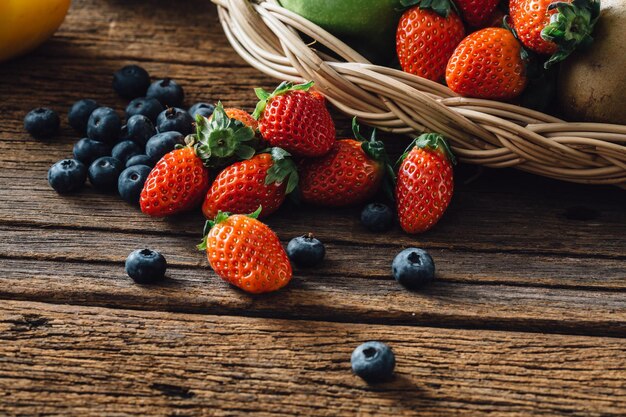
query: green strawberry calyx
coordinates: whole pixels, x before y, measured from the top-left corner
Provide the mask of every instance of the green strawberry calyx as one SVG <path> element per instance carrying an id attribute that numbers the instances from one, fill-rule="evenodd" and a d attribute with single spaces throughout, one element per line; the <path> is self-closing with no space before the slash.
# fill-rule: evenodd
<path id="1" fill-rule="evenodd" d="M 550 23 L 542 30 L 541 37 L 545 40 L 553 42 L 558 46 L 558 50 L 545 62 L 544 66 L 547 69 L 556 63 L 565 60 L 578 46 L 587 47 L 593 42 L 592 33 L 595 25 L 600 15 L 600 0 L 574 0 L 570 3 L 561 1 L 553 3 L 547 9 L 558 11 L 552 15 L 550 19 Z"/>
<path id="2" fill-rule="evenodd" d="M 411 150 L 416 147 L 420 149 L 426 149 L 442 153 L 445 158 L 449 160 L 452 165 L 456 165 L 456 158 L 453 153 L 447 142 L 441 134 L 435 133 L 425 133 L 414 139 L 399 159 L 398 164 L 405 160 Z"/>
<path id="3" fill-rule="evenodd" d="M 223 222 L 228 219 L 232 213 L 219 211 L 215 218 L 212 220 L 207 220 L 203 229 L 203 238 L 200 244 L 197 245 L 196 248 L 201 251 L 206 251 L 207 247 L 207 241 L 208 235 L 210 231 L 214 226 Z M 262 206 L 259 206 L 255 212 L 246 215 L 254 219 L 258 218 L 262 210 Z"/>
<path id="4" fill-rule="evenodd" d="M 291 82 L 284 81 L 271 93 L 261 88 L 256 88 L 255 93 L 260 100 L 257 104 L 255 110 L 252 115 L 257 120 L 261 117 L 269 101 L 273 98 L 287 93 L 291 91 L 309 91 L 313 87 L 314 83 L 312 80 L 301 84 L 294 84 Z"/>
<path id="5" fill-rule="evenodd" d="M 278 184 L 283 184 L 286 180 L 286 187 L 285 194 L 289 194 L 295 190 L 299 181 L 299 177 L 295 163 L 288 152 L 278 147 L 274 147 L 261 152 L 270 154 L 274 162 L 271 168 L 267 172 L 265 180 L 265 185 Z"/>
<path id="6" fill-rule="evenodd" d="M 426 10 L 430 10 L 445 18 L 449 16 L 451 10 L 454 10 L 458 15 L 459 13 L 457 7 L 453 1 L 447 0 L 400 0 L 400 4 L 403 8 L 407 8 L 417 6 L 421 9 Z"/>

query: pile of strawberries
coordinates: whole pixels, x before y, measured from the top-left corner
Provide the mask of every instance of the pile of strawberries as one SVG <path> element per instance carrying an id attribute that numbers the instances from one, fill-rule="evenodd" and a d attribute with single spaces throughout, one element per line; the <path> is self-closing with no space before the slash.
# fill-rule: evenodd
<path id="1" fill-rule="evenodd" d="M 391 199 L 395 197 L 400 226 L 409 234 L 427 231 L 440 219 L 449 204 L 453 191 L 453 157 L 444 139 L 439 134 L 425 134 L 416 139 L 398 162 L 397 173 L 391 166 L 383 144 L 373 133 L 369 140 L 360 135 L 358 124 L 353 120 L 354 137 L 337 140 L 335 127 L 324 97 L 313 88 L 313 82 L 296 85 L 284 81 L 272 94 L 256 88 L 259 102 L 252 116 L 241 109 L 225 109 L 219 102 L 210 118 L 198 116 L 196 120 L 196 133 L 186 137 L 185 144 L 167 154 L 157 162 L 145 182 L 140 199 L 141 211 L 147 215 L 160 217 L 200 208 L 208 220 L 204 240 L 199 248 L 206 251 L 211 266 L 221 278 L 246 291 L 259 293 L 277 290 L 287 284 L 293 275 L 290 262 L 276 235 L 264 224 L 257 220 L 276 212 L 289 193 L 296 193 L 301 203 L 334 207 L 362 204 L 373 198 L 383 188 Z"/>

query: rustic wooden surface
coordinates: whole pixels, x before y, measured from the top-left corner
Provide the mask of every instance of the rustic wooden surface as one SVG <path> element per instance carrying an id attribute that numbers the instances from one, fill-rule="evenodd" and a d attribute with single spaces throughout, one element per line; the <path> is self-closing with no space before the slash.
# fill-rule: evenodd
<path id="1" fill-rule="evenodd" d="M 172 76 L 186 88 L 187 102 L 219 99 L 232 106 L 254 107 L 253 86 L 271 87 L 276 82 L 250 68 L 231 50 L 217 23 L 214 7 L 205 0 L 168 1 L 162 0 L 76 0 L 66 21 L 52 40 L 29 56 L 0 65 L 0 361 L 0 415 L 186 416 L 205 415 L 427 415 L 518 416 L 525 415 L 624 416 L 626 405 L 626 196 L 618 189 L 564 184 L 510 171 L 485 171 L 474 181 L 475 167 L 459 167 L 455 200 L 442 222 L 431 233 L 410 237 L 398 231 L 380 235 L 365 232 L 358 223 L 358 210 L 283 209 L 268 221 L 284 241 L 311 230 L 327 243 L 328 259 L 319 270 L 298 271 L 288 289 L 268 296 L 248 296 L 226 285 L 211 272 L 203 255 L 194 251 L 203 224 L 200 214 L 193 214 L 166 220 L 150 220 L 114 196 L 87 191 L 62 198 L 50 189 L 45 178 L 49 165 L 70 154 L 75 135 L 64 122 L 61 136 L 49 142 L 34 141 L 23 132 L 22 118 L 30 108 L 47 104 L 65 116 L 68 107 L 79 98 L 90 97 L 121 110 L 126 105 L 110 89 L 111 73 L 124 64 L 139 62 L 155 76 Z M 397 377 L 391 382 L 370 387 L 350 373 L 349 352 L 361 342 L 375 339 L 390 343 L 398 357 Z M 390 262 L 398 251 L 407 246 L 426 247 L 436 259 L 439 283 L 417 294 L 404 291 L 389 277 Z M 146 246 L 162 250 L 170 264 L 167 281 L 157 286 L 136 286 L 124 275 L 123 262 L 130 250 Z M 397 153 L 407 141 L 391 137 L 389 145 Z M 339 129 L 346 132 L 346 118 L 339 118 Z"/>

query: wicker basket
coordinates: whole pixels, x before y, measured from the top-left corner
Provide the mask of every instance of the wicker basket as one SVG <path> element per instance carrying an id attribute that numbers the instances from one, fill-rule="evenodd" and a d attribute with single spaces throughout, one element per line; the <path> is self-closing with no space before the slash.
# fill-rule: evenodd
<path id="1" fill-rule="evenodd" d="M 426 131 L 433 131 L 445 134 L 460 161 L 495 168 L 513 167 L 544 176 L 578 183 L 626 185 L 626 126 L 594 123 L 568 123 L 557 118 L 515 105 L 494 101 L 459 97 L 445 86 L 398 70 L 374 65 L 337 38 L 313 23 L 281 7 L 276 0 L 251 2 L 247 0 L 211 0 L 217 5 L 221 24 L 229 41 L 238 54 L 252 66 L 277 79 L 293 81 L 313 80 L 334 106 L 350 116 L 357 116 L 361 122 L 394 133 L 412 135 Z M 343 59 L 338 60 L 314 49 L 316 43 L 322 44 Z M 313 44 L 305 44 L 300 32 L 316 40 Z"/>

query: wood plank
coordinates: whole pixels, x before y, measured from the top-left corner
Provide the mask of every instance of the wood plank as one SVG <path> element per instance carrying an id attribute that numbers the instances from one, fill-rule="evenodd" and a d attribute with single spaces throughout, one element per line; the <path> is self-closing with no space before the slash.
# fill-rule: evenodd
<path id="1" fill-rule="evenodd" d="M 374 416 L 443 415 L 502 416 L 538 415 L 555 416 L 621 416 L 626 405 L 626 345 L 619 339 L 553 335 L 295 321 L 172 314 L 59 306 L 37 303 L 3 302 L 0 308 L 0 414 L 7 415 L 221 415 L 370 415 Z M 398 366 L 394 380 L 370 387 L 351 373 L 349 360 L 352 349 L 370 338 L 385 341 L 394 349 Z"/>
<path id="2" fill-rule="evenodd" d="M 169 280 L 154 286 L 137 286 L 126 276 L 122 262 L 114 264 L 101 264 L 15 259 L 3 259 L 0 265 L 0 275 L 3 284 L 0 288 L 0 298 L 122 308 L 215 314 L 370 323 L 419 325 L 594 335 L 626 336 L 626 298 L 623 291 L 591 291 L 497 285 L 440 282 L 418 292 L 408 292 L 391 279 L 361 279 L 353 277 L 309 275 L 304 271 L 297 272 L 289 286 L 280 292 L 259 296 L 245 294 L 222 281 L 209 268 L 171 267 L 168 272 Z"/>

